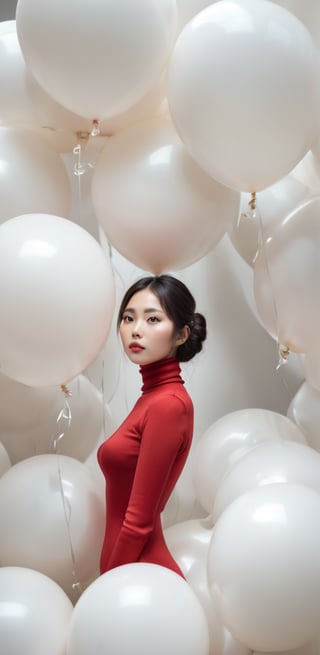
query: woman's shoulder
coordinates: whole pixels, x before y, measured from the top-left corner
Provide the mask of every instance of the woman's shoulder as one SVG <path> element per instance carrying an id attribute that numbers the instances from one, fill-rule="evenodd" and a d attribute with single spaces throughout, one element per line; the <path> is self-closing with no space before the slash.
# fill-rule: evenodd
<path id="1" fill-rule="evenodd" d="M 151 394 L 148 399 L 148 411 L 151 412 L 156 410 L 166 412 L 170 411 L 182 413 L 186 411 L 189 412 L 193 410 L 193 405 L 192 400 L 186 389 L 181 385 L 175 388 L 169 386 L 164 387 L 155 394 Z"/>

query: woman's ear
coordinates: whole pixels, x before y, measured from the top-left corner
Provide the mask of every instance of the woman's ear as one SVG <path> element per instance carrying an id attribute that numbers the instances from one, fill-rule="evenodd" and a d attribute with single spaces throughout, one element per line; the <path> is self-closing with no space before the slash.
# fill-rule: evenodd
<path id="1" fill-rule="evenodd" d="M 190 327 L 187 325 L 185 325 L 178 333 L 176 339 L 176 345 L 179 346 L 186 342 L 190 335 Z"/>

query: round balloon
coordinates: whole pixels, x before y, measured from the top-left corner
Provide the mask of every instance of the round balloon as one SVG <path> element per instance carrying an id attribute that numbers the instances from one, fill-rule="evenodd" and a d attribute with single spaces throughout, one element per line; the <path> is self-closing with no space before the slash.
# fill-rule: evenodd
<path id="1" fill-rule="evenodd" d="M 73 609 L 73 605 L 62 589 L 48 577 L 34 570 L 20 567 L 2 567 L 0 569 L 0 622 L 1 648 L 3 653 L 17 655 L 61 655 L 65 650 L 69 625 Z"/>
<path id="2" fill-rule="evenodd" d="M 141 268 L 158 274 L 167 270 L 180 269 L 201 258 L 216 245 L 238 214 L 240 195 L 214 181 L 198 167 L 186 151 L 171 122 L 161 119 L 154 119 L 144 122 L 140 122 L 120 132 L 105 144 L 94 170 L 92 182 L 92 198 L 98 220 L 112 244 L 122 255 Z"/>
<path id="3" fill-rule="evenodd" d="M 2 30 L 0 34 L 0 122 L 6 125 L 30 127 L 37 130 L 54 147 L 57 152 L 70 152 L 77 144 L 80 137 L 82 143 L 89 138 L 93 126 L 91 121 L 70 111 L 53 99 L 37 82 L 27 66 L 21 50 L 16 31 L 16 21 L 8 21 L 1 24 Z M 163 113 L 164 109 L 164 98 L 166 89 L 165 80 L 164 72 L 146 95 L 126 111 L 99 123 L 100 134 L 110 136 L 132 122 Z"/>
<path id="4" fill-rule="evenodd" d="M 254 290 L 257 307 L 263 324 L 269 333 L 282 345 L 295 352 L 311 353 L 319 351 L 320 313 L 320 287 L 318 283 L 320 275 L 320 260 L 318 256 L 318 250 L 320 246 L 320 226 L 319 221 L 320 197 L 316 197 L 298 206 L 295 210 L 285 217 L 261 248 L 254 265 Z"/>
<path id="5" fill-rule="evenodd" d="M 217 521 L 208 553 L 208 577 L 211 592 L 218 605 L 222 619 L 232 634 L 252 650 L 279 651 L 298 648 L 312 639 L 318 630 L 320 594 L 320 526 L 317 519 L 320 511 L 320 494 L 312 489 L 301 485 L 287 484 L 270 484 L 253 490 L 241 496 L 228 506 Z"/>
<path id="6" fill-rule="evenodd" d="M 240 457 L 227 472 L 223 478 L 218 488 L 214 504 L 213 518 L 215 522 L 225 509 L 237 498 L 246 492 L 258 486 L 277 483 L 291 483 L 309 486 L 320 494 L 320 454 L 308 445 L 287 441 L 274 440 L 258 444 Z"/>
<path id="7" fill-rule="evenodd" d="M 46 214 L 29 214 L 13 218 L 0 225 L 0 295 L 1 303 L 0 326 L 0 353 L 1 371 L 19 382 L 33 386 L 45 386 L 65 384 L 86 368 L 90 362 L 94 360 L 105 343 L 111 323 L 114 306 L 114 283 L 110 262 L 99 244 L 85 229 L 66 219 Z"/>
<path id="8" fill-rule="evenodd" d="M 104 534 L 105 514 L 105 501 L 99 485 L 94 476 L 86 465 L 70 457 L 54 454 L 31 457 L 12 466 L 0 479 L 0 519 L 2 527 L 0 538 L 0 559 L 2 566 L 21 566 L 36 570 L 52 578 L 67 594 L 73 600 L 77 600 L 78 585 L 87 583 L 93 576 L 98 574 L 100 553 Z"/>
<path id="9" fill-rule="evenodd" d="M 205 431 L 196 444 L 193 463 L 195 492 L 199 501 L 210 515 L 213 510 L 215 497 L 220 484 L 224 476 L 235 462 L 251 448 L 262 442 L 278 439 L 287 439 L 299 442 L 305 443 L 304 435 L 297 425 L 286 417 L 279 413 L 263 409 L 253 408 L 240 410 L 227 414 L 216 421 Z"/>
<path id="10" fill-rule="evenodd" d="M 169 68 L 168 87 L 169 108 L 174 122 L 188 150 L 203 169 L 216 180 L 232 188 L 250 192 L 264 189 L 282 178 L 301 160 L 317 137 L 319 129 L 319 94 L 318 90 L 319 64 L 317 49 L 308 30 L 293 14 L 272 2 L 265 0 L 230 0 L 210 5 L 194 17 L 181 32 L 174 47 Z"/>
<path id="11" fill-rule="evenodd" d="M 133 3 L 129 0 L 107 0 L 103 3 L 99 0 L 70 0 L 66 3 L 62 0 L 55 0 L 44 5 L 41 0 L 19 0 L 16 12 L 18 38 L 28 67 L 40 85 L 57 101 L 73 112 L 92 120 L 112 117 L 126 110 L 142 98 L 156 83 L 165 65 L 174 40 L 176 28 L 176 5 L 174 0 L 137 0 Z"/>
<path id="12" fill-rule="evenodd" d="M 1 152 L 0 183 L 1 206 L 0 211 L 0 223 L 21 214 L 36 213 L 50 213 L 61 216 L 68 216 L 71 208 L 71 190 L 68 174 L 62 158 L 53 149 L 44 137 L 32 130 L 21 128 L 0 126 L 0 148 Z"/>
<path id="13" fill-rule="evenodd" d="M 179 575 L 164 567 L 151 564 L 136 563 L 121 566 L 111 570 L 98 578 L 87 588 L 78 601 L 72 616 L 66 655 L 83 655 L 89 652 L 99 652 L 99 655 L 122 655 L 129 652 L 133 655 L 191 655 L 208 655 L 209 644 L 208 631 L 205 615 L 199 601 L 189 585 Z"/>

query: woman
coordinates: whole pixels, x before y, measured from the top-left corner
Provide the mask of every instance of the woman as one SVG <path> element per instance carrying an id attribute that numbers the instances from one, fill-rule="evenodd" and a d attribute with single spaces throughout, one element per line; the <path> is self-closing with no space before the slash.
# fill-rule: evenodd
<path id="1" fill-rule="evenodd" d="M 193 406 L 180 375 L 179 362 L 188 361 L 202 349 L 202 343 L 206 337 L 206 322 L 204 317 L 195 311 L 195 301 L 187 287 L 179 280 L 169 275 L 144 277 L 131 286 L 124 297 L 119 311 L 118 326 L 124 350 L 129 359 L 140 366 L 143 381 L 142 394 L 128 416 L 114 434 L 99 447 L 98 460 L 106 479 L 107 523 L 100 564 L 101 573 L 123 564 L 137 562 L 155 563 L 171 569 L 183 577 L 182 573 L 168 550 L 162 531 L 161 514 L 185 464 L 191 443 L 193 431 Z"/>

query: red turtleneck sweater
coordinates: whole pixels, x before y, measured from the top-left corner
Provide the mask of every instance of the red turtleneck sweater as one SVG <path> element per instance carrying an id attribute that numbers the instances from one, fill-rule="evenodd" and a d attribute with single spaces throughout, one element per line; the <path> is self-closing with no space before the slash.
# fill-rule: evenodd
<path id="1" fill-rule="evenodd" d="M 170 554 L 163 536 L 161 521 L 161 514 L 184 466 L 191 444 L 193 429 L 193 406 L 180 375 L 179 361 L 174 357 L 139 367 L 143 380 L 142 393 L 129 415 L 114 434 L 99 447 L 98 454 L 98 461 L 106 479 L 106 495 L 107 523 L 100 563 L 101 574 L 120 565 L 136 562 L 146 562 L 158 564 L 171 569 L 183 576 L 182 572 Z"/>

